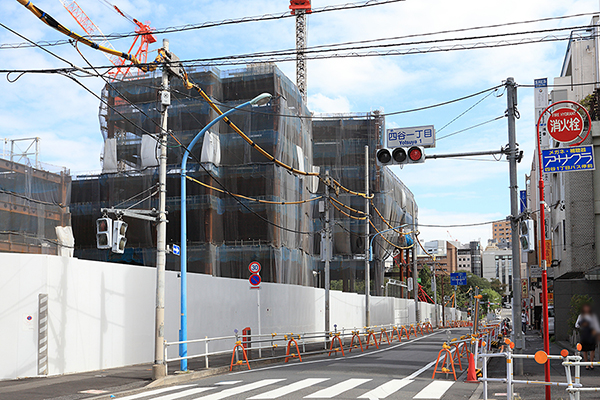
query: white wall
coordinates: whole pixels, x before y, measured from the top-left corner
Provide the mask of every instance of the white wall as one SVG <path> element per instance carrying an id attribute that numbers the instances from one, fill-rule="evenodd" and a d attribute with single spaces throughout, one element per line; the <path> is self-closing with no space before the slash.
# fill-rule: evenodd
<path id="1" fill-rule="evenodd" d="M 38 294 L 47 292 L 49 326 L 48 343 L 49 375 L 87 371 L 149 362 L 153 359 L 155 295 L 155 269 L 111 263 L 103 263 L 56 256 L 0 253 L 0 343 L 4 343 L 3 360 L 0 364 L 0 379 L 36 376 Z M 253 333 L 257 333 L 257 290 L 250 290 L 247 280 L 222 278 L 189 273 L 188 280 L 188 339 L 232 335 L 234 330 L 251 327 Z M 260 291 L 261 301 L 261 333 L 298 333 L 324 331 L 324 290 L 301 286 L 263 283 Z M 339 330 L 364 327 L 364 295 L 331 291 L 331 325 L 337 324 Z M 414 301 L 402 299 L 371 297 L 371 324 L 414 323 Z M 179 279 L 175 271 L 166 273 L 166 341 L 177 341 L 179 336 Z M 433 320 L 433 305 L 420 302 L 422 319 Z M 174 357 L 178 349 L 171 346 L 169 356 Z M 190 345 L 189 354 L 197 353 L 198 349 Z M 223 343 L 222 348 L 231 348 L 231 343 Z M 211 344 L 211 351 L 220 347 Z M 27 315 L 34 317 L 28 322 Z"/>

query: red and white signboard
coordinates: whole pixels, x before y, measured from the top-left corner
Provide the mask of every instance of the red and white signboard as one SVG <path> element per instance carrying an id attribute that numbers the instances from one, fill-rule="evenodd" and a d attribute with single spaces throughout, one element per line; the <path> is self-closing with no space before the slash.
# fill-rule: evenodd
<path id="1" fill-rule="evenodd" d="M 548 132 L 553 139 L 562 143 L 569 143 L 569 146 L 578 146 L 583 143 L 588 136 L 591 130 L 591 119 L 586 108 L 574 101 L 564 100 L 550 105 L 540 115 L 537 122 L 538 136 L 540 138 L 540 128 L 544 118 L 547 118 L 545 125 Z"/>
<path id="2" fill-rule="evenodd" d="M 259 262 L 255 261 L 254 261 L 249 264 L 248 268 L 251 274 L 258 274 L 260 271 L 261 270 L 261 266 Z"/>
<path id="3" fill-rule="evenodd" d="M 551 114 L 547 122 L 547 128 L 550 135 L 556 140 L 560 142 L 567 143 L 572 142 L 582 135 L 584 128 L 584 119 L 578 111 L 574 109 L 565 107 L 562 107 L 554 110 Z"/>

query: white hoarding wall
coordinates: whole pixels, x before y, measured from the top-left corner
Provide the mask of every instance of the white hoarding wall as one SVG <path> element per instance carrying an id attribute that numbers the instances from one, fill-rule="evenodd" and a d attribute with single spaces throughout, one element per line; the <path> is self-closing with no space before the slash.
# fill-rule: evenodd
<path id="1" fill-rule="evenodd" d="M 155 268 L 88 261 L 59 256 L 0 253 L 0 342 L 5 344 L 0 369 L 0 380 L 37 376 L 39 365 L 47 365 L 47 374 L 54 375 L 153 362 L 155 297 Z M 191 273 L 188 277 L 188 339 L 233 335 L 235 329 L 251 328 L 253 334 L 257 334 L 257 290 L 251 290 L 246 280 L 221 278 Z M 324 290 L 303 286 L 261 283 L 261 333 L 304 333 L 324 330 Z M 331 291 L 331 323 L 341 330 L 364 327 L 364 295 Z M 414 302 L 404 299 L 371 297 L 371 324 L 414 323 Z M 166 278 L 166 340 L 178 341 L 180 320 L 180 282 L 176 272 L 168 272 Z M 38 352 L 47 344 L 38 342 L 38 298 L 40 294 L 48 294 L 47 363 L 38 359 Z M 433 320 L 433 305 L 420 302 L 422 319 Z M 231 342 L 220 345 L 211 344 L 211 351 L 232 347 Z M 203 346 L 189 347 L 189 355 L 204 350 Z M 176 356 L 177 346 L 169 347 L 169 357 Z"/>

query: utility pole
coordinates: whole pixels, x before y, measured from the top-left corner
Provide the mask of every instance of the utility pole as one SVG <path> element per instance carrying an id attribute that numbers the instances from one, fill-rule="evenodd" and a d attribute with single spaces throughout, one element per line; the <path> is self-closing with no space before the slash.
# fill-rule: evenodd
<path id="1" fill-rule="evenodd" d="M 170 103 L 169 80 L 168 66 L 164 65 L 162 71 L 162 81 L 160 97 L 161 113 L 161 131 L 159 137 L 160 152 L 159 163 L 159 210 L 157 230 L 156 295 L 155 338 L 155 346 L 154 363 L 152 369 L 152 375 L 153 379 L 157 379 L 166 376 L 166 363 L 164 359 L 164 320 L 165 286 L 166 244 L 166 175 L 167 153 L 167 134 L 168 106 Z M 169 43 L 168 39 L 163 39 L 163 47 L 168 54 L 169 51 Z"/>
<path id="2" fill-rule="evenodd" d="M 522 353 L 524 346 L 524 339 L 522 331 L 521 314 L 522 305 L 521 292 L 521 276 L 520 259 L 519 232 L 518 233 L 519 202 L 517 176 L 518 150 L 516 140 L 516 125 L 515 125 L 517 101 L 517 88 L 513 78 L 509 77 L 506 82 L 507 92 L 507 111 L 508 127 L 509 145 L 507 157 L 509 162 L 510 188 L 511 216 L 511 232 L 513 291 L 512 315 L 513 319 L 513 333 L 515 345 L 515 353 Z M 522 359 L 515 359 L 515 374 L 519 375 L 523 375 L 523 364 Z"/>
<path id="3" fill-rule="evenodd" d="M 415 302 L 415 323 L 420 323 L 419 300 L 419 293 L 418 289 L 419 289 L 417 261 L 417 253 L 416 249 L 417 239 L 416 234 L 414 234 L 413 246 L 412 250 L 413 272 L 413 294 Z M 416 232 L 417 229 L 416 224 L 413 226 L 413 230 Z"/>
<path id="4" fill-rule="evenodd" d="M 326 343 L 329 337 L 330 327 L 330 256 L 332 253 L 332 245 L 331 241 L 332 237 L 330 229 L 330 181 L 329 170 L 326 171 L 325 192 L 325 240 L 324 240 L 326 247 L 323 251 L 325 262 L 324 272 L 325 272 L 325 321 Z"/>
<path id="5" fill-rule="evenodd" d="M 446 327 L 445 326 L 445 295 L 444 284 L 445 278 L 443 273 L 441 276 L 442 283 L 441 288 L 441 295 L 442 303 L 441 301 L 442 309 L 442 326 Z"/>
<path id="6" fill-rule="evenodd" d="M 432 269 L 432 282 L 431 280 L 433 290 L 434 298 L 434 303 L 435 327 L 439 327 L 439 322 L 438 324 L 439 319 L 438 314 L 437 299 L 437 295 L 436 274 L 436 267 L 435 256 L 434 256 Z"/>
<path id="7" fill-rule="evenodd" d="M 365 279 L 365 326 L 370 327 L 370 265 L 369 242 L 370 222 L 369 212 L 370 214 L 369 193 L 369 147 L 367 144 L 365 147 L 365 215 Z"/>

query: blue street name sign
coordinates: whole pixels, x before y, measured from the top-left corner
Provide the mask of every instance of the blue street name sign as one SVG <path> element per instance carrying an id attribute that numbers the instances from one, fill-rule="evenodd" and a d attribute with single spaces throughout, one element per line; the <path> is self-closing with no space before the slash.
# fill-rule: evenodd
<path id="1" fill-rule="evenodd" d="M 425 126 L 387 129 L 386 136 L 386 147 L 390 148 L 416 146 L 435 147 L 435 130 L 433 125 Z"/>
<path id="2" fill-rule="evenodd" d="M 583 146 L 547 149 L 542 151 L 543 173 L 549 173 L 568 172 L 577 171 L 594 170 L 595 168 L 593 146 L 589 145 L 590 146 Z"/>
<path id="3" fill-rule="evenodd" d="M 521 190 L 520 193 L 520 213 L 524 213 L 527 207 L 527 194 L 526 190 Z"/>
<path id="4" fill-rule="evenodd" d="M 457 272 L 455 273 L 451 273 L 451 285 L 457 286 L 458 285 L 466 285 L 467 283 L 467 276 L 466 272 Z"/>

